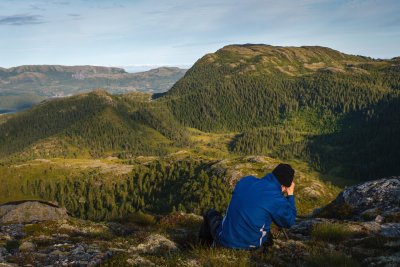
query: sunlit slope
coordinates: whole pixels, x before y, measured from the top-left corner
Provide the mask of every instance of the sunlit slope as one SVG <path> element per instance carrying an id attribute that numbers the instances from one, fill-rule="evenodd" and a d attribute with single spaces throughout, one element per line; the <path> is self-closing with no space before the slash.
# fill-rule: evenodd
<path id="1" fill-rule="evenodd" d="M 171 143 L 180 141 L 184 141 L 183 133 L 166 108 L 158 105 L 155 109 L 149 101 L 150 94 L 130 94 L 122 96 L 113 96 L 100 89 L 88 94 L 82 94 L 67 98 L 45 102 L 31 109 L 19 113 L 0 125 L 0 158 L 12 155 L 26 157 L 51 157 L 60 156 L 67 157 L 88 156 L 95 157 L 116 153 L 120 156 L 125 156 L 153 154 L 162 154 L 174 149 Z M 163 120 L 165 123 L 156 123 Z"/>

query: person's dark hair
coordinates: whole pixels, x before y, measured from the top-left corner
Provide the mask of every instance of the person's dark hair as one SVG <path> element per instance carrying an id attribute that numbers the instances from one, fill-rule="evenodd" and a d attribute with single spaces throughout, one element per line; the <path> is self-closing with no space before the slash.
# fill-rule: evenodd
<path id="1" fill-rule="evenodd" d="M 295 170 L 288 164 L 282 164 L 282 163 L 275 167 L 275 168 L 272 172 L 279 182 L 282 185 L 289 188 L 293 180 Z"/>

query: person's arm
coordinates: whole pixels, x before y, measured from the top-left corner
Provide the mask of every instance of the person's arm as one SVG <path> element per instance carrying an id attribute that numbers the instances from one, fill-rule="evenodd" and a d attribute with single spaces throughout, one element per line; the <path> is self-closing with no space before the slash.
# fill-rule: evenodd
<path id="1" fill-rule="evenodd" d="M 293 181 L 290 186 L 291 187 L 286 188 L 286 191 L 288 195 L 286 198 L 280 198 L 278 202 L 282 202 L 277 204 L 278 209 L 276 213 L 273 215 L 273 219 L 275 223 L 282 227 L 286 228 L 290 228 L 294 223 L 297 215 L 297 211 L 295 205 L 294 192 L 295 184 Z"/>
<path id="2" fill-rule="evenodd" d="M 275 213 L 272 216 L 273 221 L 279 226 L 286 228 L 290 228 L 294 223 L 297 215 L 297 211 L 295 206 L 295 202 L 294 195 L 288 195 L 288 197 L 287 198 L 283 197 L 279 197 L 279 200 L 276 201 L 277 209 Z"/>

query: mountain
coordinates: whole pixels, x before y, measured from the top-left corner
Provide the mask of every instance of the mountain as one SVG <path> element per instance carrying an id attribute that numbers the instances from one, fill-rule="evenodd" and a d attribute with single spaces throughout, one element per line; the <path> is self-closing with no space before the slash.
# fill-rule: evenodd
<path id="1" fill-rule="evenodd" d="M 140 91 L 160 93 L 166 91 L 179 79 L 183 76 L 186 70 L 173 67 L 162 67 L 144 72 L 134 73 L 128 73 L 124 70 L 120 68 L 103 67 L 93 66 L 69 66 L 47 65 L 27 65 L 6 69 L 0 67 L 0 112 L 20 110 L 38 103 L 44 98 L 55 97 L 61 97 L 69 95 L 92 91 L 97 88 L 101 88 L 113 94 L 118 94 L 133 91 Z"/>
<path id="2" fill-rule="evenodd" d="M 391 98 L 398 95 L 400 85 L 398 79 L 400 60 L 395 58 L 391 60 L 374 60 L 369 58 L 344 54 L 329 48 L 319 47 L 275 47 L 267 45 L 247 45 L 228 45 L 214 53 L 208 54 L 198 60 L 182 79 L 177 82 L 166 95 L 171 101 L 171 108 L 176 116 L 187 125 L 208 131 L 229 130 L 240 130 L 250 127 L 266 126 L 280 122 L 291 114 L 305 111 L 321 111 L 327 114 L 341 114 L 366 108 L 378 103 L 380 99 Z"/>
<path id="3" fill-rule="evenodd" d="M 336 176 L 355 177 L 365 179 L 382 176 L 396 175 L 400 170 L 400 143 L 395 133 L 400 130 L 400 100 L 400 58 L 379 60 L 366 57 L 349 55 L 324 47 L 275 47 L 267 45 L 247 45 L 228 45 L 214 53 L 205 55 L 161 98 L 170 108 L 177 119 L 184 125 L 210 132 L 240 132 L 230 146 L 233 152 L 248 154 L 264 154 L 285 159 L 294 158 L 306 159 L 318 169 Z"/>

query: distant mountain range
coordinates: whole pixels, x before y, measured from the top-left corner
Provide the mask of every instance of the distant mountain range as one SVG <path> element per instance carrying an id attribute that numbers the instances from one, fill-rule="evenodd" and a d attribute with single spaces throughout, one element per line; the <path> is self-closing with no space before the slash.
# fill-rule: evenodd
<path id="1" fill-rule="evenodd" d="M 166 91 L 178 80 L 185 74 L 186 70 L 173 67 L 162 67 L 144 72 L 134 73 L 127 73 L 124 69 L 107 67 L 91 66 L 69 66 L 47 65 L 27 65 L 6 69 L 0 67 L 0 113 L 26 108 L 38 103 L 46 98 L 55 97 L 63 97 L 75 94 L 93 91 L 98 88 L 102 88 L 108 92 L 114 94 L 124 93 L 132 91 L 137 91 L 157 93 L 161 93 Z"/>

